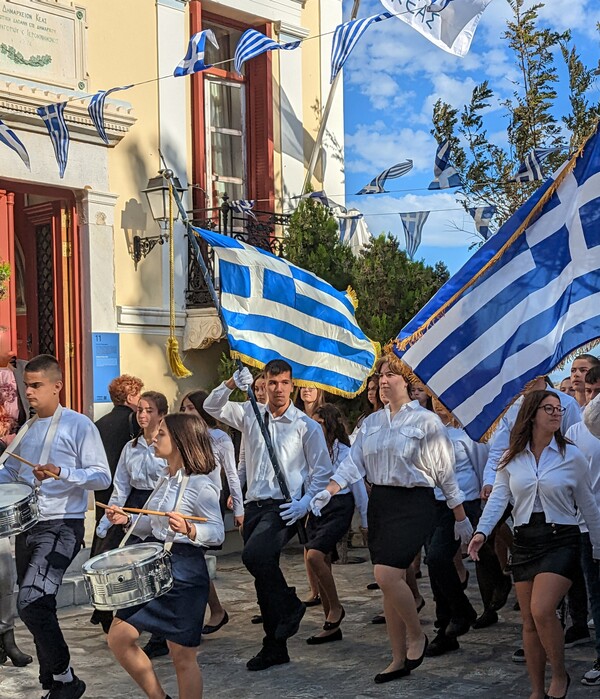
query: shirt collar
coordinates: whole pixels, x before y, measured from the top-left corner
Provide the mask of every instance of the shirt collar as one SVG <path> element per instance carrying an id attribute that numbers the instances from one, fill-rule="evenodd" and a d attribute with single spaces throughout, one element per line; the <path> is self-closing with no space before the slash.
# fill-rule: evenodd
<path id="1" fill-rule="evenodd" d="M 284 413 L 278 417 L 273 416 L 268 404 L 266 405 L 265 410 L 269 413 L 270 419 L 277 420 L 281 420 L 283 419 L 288 422 L 291 422 L 295 420 L 301 412 L 293 403 L 291 400 L 290 404 Z"/>

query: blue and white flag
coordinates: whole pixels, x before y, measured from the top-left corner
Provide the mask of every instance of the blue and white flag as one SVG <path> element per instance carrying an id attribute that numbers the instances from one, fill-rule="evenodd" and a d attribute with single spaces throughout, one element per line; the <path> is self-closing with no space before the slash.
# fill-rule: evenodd
<path id="1" fill-rule="evenodd" d="M 488 240 L 491 236 L 491 232 L 489 228 L 492 219 L 496 212 L 496 206 L 483 206 L 481 207 L 471 208 L 467 209 L 474 220 L 477 232 L 484 240 Z"/>
<path id="2" fill-rule="evenodd" d="M 430 211 L 422 211 L 418 212 L 399 213 L 403 226 L 405 235 L 406 249 L 407 254 L 412 261 L 421 242 L 422 230 L 425 223 L 429 215 Z"/>
<path id="3" fill-rule="evenodd" d="M 413 168 L 413 161 L 410 159 L 397 164 L 383 171 L 368 184 L 355 194 L 360 195 L 386 193 L 385 184 L 388 179 L 396 179 L 408 173 Z"/>
<path id="4" fill-rule="evenodd" d="M 107 91 L 100 91 L 93 95 L 88 106 L 88 113 L 98 133 L 104 142 L 108 145 L 109 141 L 104 124 L 104 107 L 106 98 L 112 93 L 116 91 L 126 90 L 134 86 L 132 85 L 112 88 Z"/>
<path id="5" fill-rule="evenodd" d="M 408 24 L 434 44 L 448 52 L 461 57 L 468 53 L 475 31 L 485 9 L 492 0 L 435 0 L 428 5 L 419 4 L 413 0 L 381 0 L 383 6 L 400 20 Z"/>
<path id="6" fill-rule="evenodd" d="M 580 153 L 556 172 L 467 262 L 402 330 L 397 339 L 395 350 L 405 363 L 459 420 L 473 439 L 480 440 L 530 380 L 550 372 L 574 351 L 598 340 L 600 335 L 600 139 L 597 130 Z"/>
<path id="7" fill-rule="evenodd" d="M 242 67 L 245 62 L 262 54 L 268 51 L 277 50 L 292 50 L 300 47 L 301 41 L 290 42 L 281 44 L 254 29 L 248 29 L 241 36 L 235 51 L 234 60 L 235 71 L 239 74 L 242 74 Z"/>
<path id="8" fill-rule="evenodd" d="M 256 220 L 256 217 L 252 210 L 256 204 L 255 200 L 233 200 L 229 202 L 230 208 L 234 211 L 241 214 L 247 214 Z"/>
<path id="9" fill-rule="evenodd" d="M 359 254 L 362 249 L 372 241 L 372 236 L 362 213 L 356 209 L 350 209 L 345 213 L 341 213 L 336 216 L 340 233 L 340 240 L 349 247 L 355 256 Z"/>
<path id="10" fill-rule="evenodd" d="M 385 12 L 362 19 L 355 19 L 337 26 L 333 37 L 331 61 L 331 82 L 333 82 L 336 76 L 341 69 L 360 38 L 372 23 L 388 19 L 392 16 L 389 12 Z"/>
<path id="11" fill-rule="evenodd" d="M 311 199 L 318 202 L 323 206 L 332 209 L 339 209 L 345 212 L 346 208 L 330 199 L 324 190 L 315 191 L 306 193 L 301 196 L 300 199 Z"/>
<path id="12" fill-rule="evenodd" d="M 521 163 L 517 172 L 509 181 L 514 182 L 529 182 L 543 180 L 542 162 L 546 160 L 551 153 L 559 151 L 559 148 L 541 148 L 533 150 L 526 155 L 524 161 Z"/>
<path id="13" fill-rule="evenodd" d="M 211 66 L 204 63 L 206 44 L 207 38 L 215 48 L 220 48 L 213 30 L 207 29 L 194 34 L 190 39 L 186 55 L 174 70 L 173 77 L 179 77 L 193 74 L 210 68 Z"/>
<path id="14" fill-rule="evenodd" d="M 444 139 L 438 146 L 435 157 L 434 172 L 434 179 L 428 186 L 429 191 L 461 186 L 460 178 L 454 167 L 449 164 L 450 152 L 450 140 Z"/>
<path id="15" fill-rule="evenodd" d="M 222 313 L 227 324 L 228 339 L 233 355 L 254 366 L 262 367 L 272 359 L 283 358 L 292 366 L 295 383 L 299 385 L 315 385 L 327 391 L 348 397 L 356 395 L 363 387 L 375 364 L 376 354 L 374 346 L 357 324 L 353 302 L 348 294 L 337 290 L 316 276 L 268 252 L 223 235 L 195 228 L 196 233 L 212 247 L 218 260 Z"/>
<path id="16" fill-rule="evenodd" d="M 13 130 L 8 127 L 5 123 L 0 120 L 0 142 L 4 144 L 16 152 L 29 170 L 30 168 L 30 161 L 28 153 L 25 147 Z"/>
<path id="17" fill-rule="evenodd" d="M 63 178 L 67 164 L 70 138 L 64 116 L 64 112 L 67 102 L 55 103 L 42 107 L 37 108 L 37 112 L 44 122 L 50 136 L 59 168 L 59 172 L 60 178 Z"/>

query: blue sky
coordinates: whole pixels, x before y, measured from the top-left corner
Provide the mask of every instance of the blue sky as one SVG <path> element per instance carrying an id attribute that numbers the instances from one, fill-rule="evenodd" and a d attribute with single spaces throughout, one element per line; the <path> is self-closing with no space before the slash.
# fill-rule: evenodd
<path id="1" fill-rule="evenodd" d="M 344 66 L 346 154 L 346 204 L 363 211 L 372 234 L 390 231 L 404 241 L 399 212 L 431 210 L 416 257 L 430 264 L 442 259 L 454 274 L 472 253 L 468 247 L 478 239 L 472 220 L 455 201 L 452 189 L 432 194 L 425 190 L 431 180 L 436 144 L 430 133 L 433 103 L 440 97 L 459 109 L 468 101 L 473 87 L 487 78 L 497 97 L 486 116 L 488 132 L 498 145 L 506 144 L 506 114 L 499 102 L 511 95 L 517 71 L 502 35 L 511 12 L 507 0 L 493 0 L 484 13 L 467 57 L 459 58 L 439 49 L 402 21 L 395 18 L 371 25 Z M 600 33 L 595 29 L 600 17 L 600 2 L 596 0 L 547 0 L 546 6 L 539 13 L 544 25 L 560 32 L 571 28 L 575 44 L 589 65 L 596 64 L 600 53 Z M 358 197 L 353 195 L 383 169 L 408 158 L 414 161 L 414 170 L 400 179 L 388 181 L 386 189 L 403 191 Z M 358 17 L 365 17 L 385 10 L 380 0 L 362 0 Z M 345 19 L 349 18 L 353 0 L 343 0 Z M 590 96 L 592 101 L 600 100 L 600 84 L 596 84 Z M 563 78 L 558 88 L 559 95 L 566 99 L 567 89 Z M 559 55 L 556 66 L 563 65 Z M 328 193 L 334 200 L 337 193 Z"/>

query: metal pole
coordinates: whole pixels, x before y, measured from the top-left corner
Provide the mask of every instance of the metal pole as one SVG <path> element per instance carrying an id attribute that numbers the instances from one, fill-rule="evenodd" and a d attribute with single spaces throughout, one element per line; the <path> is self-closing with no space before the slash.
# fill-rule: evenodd
<path id="1" fill-rule="evenodd" d="M 307 192 L 307 189 L 311 182 L 318 160 L 321 151 L 322 143 L 329 115 L 333 102 L 338 83 L 341 78 L 341 71 L 339 71 L 331 84 L 326 104 L 322 114 L 320 125 L 311 155 L 303 187 L 303 194 Z M 351 20 L 356 19 L 359 10 L 360 0 L 354 0 L 354 4 L 351 13 Z"/>

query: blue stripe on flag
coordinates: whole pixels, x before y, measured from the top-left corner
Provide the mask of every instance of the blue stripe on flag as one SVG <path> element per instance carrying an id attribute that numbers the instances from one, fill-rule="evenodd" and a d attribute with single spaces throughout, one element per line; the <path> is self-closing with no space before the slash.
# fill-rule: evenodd
<path id="1" fill-rule="evenodd" d="M 37 108 L 36 111 L 43 121 L 48 131 L 59 167 L 59 173 L 62 179 L 67 166 L 70 138 L 64 115 L 67 102 L 60 102 Z"/>
<path id="2" fill-rule="evenodd" d="M 105 144 L 109 145 L 109 140 L 105 130 L 104 121 L 104 114 L 105 100 L 112 92 L 130 89 L 134 85 L 128 85 L 126 86 L 112 88 L 107 91 L 100 91 L 93 95 L 88 106 L 88 113 L 98 133 Z"/>
<path id="3" fill-rule="evenodd" d="M 337 301 L 341 303 L 354 315 L 354 307 L 347 295 L 343 292 L 336 289 L 326 282 L 317 277 L 313 274 L 295 266 L 290 266 L 291 272 L 294 278 L 306 284 L 316 290 L 332 297 Z"/>
<path id="4" fill-rule="evenodd" d="M 0 120 L 0 141 L 17 153 L 28 169 L 30 169 L 30 161 L 28 153 L 25 147 L 13 130 L 8 127 L 5 123 Z"/>
<path id="5" fill-rule="evenodd" d="M 381 21 L 392 17 L 392 13 L 385 12 L 380 14 L 371 16 L 363 19 L 355 19 L 337 26 L 335 30 L 332 46 L 331 65 L 331 77 L 330 82 L 333 82 L 335 78 L 359 40 L 372 23 Z"/>
<path id="6" fill-rule="evenodd" d="M 233 264 L 225 260 L 219 260 L 219 270 L 220 284 L 222 293 L 230 293 L 245 298 L 250 298 L 251 294 L 251 276 L 249 268 L 242 265 Z"/>
<path id="7" fill-rule="evenodd" d="M 277 50 L 292 50 L 300 47 L 301 41 L 291 42 L 281 44 L 254 29 L 248 29 L 241 36 L 235 51 L 234 60 L 235 71 L 241 75 L 243 65 L 245 62 L 262 54 L 268 51 Z"/>

